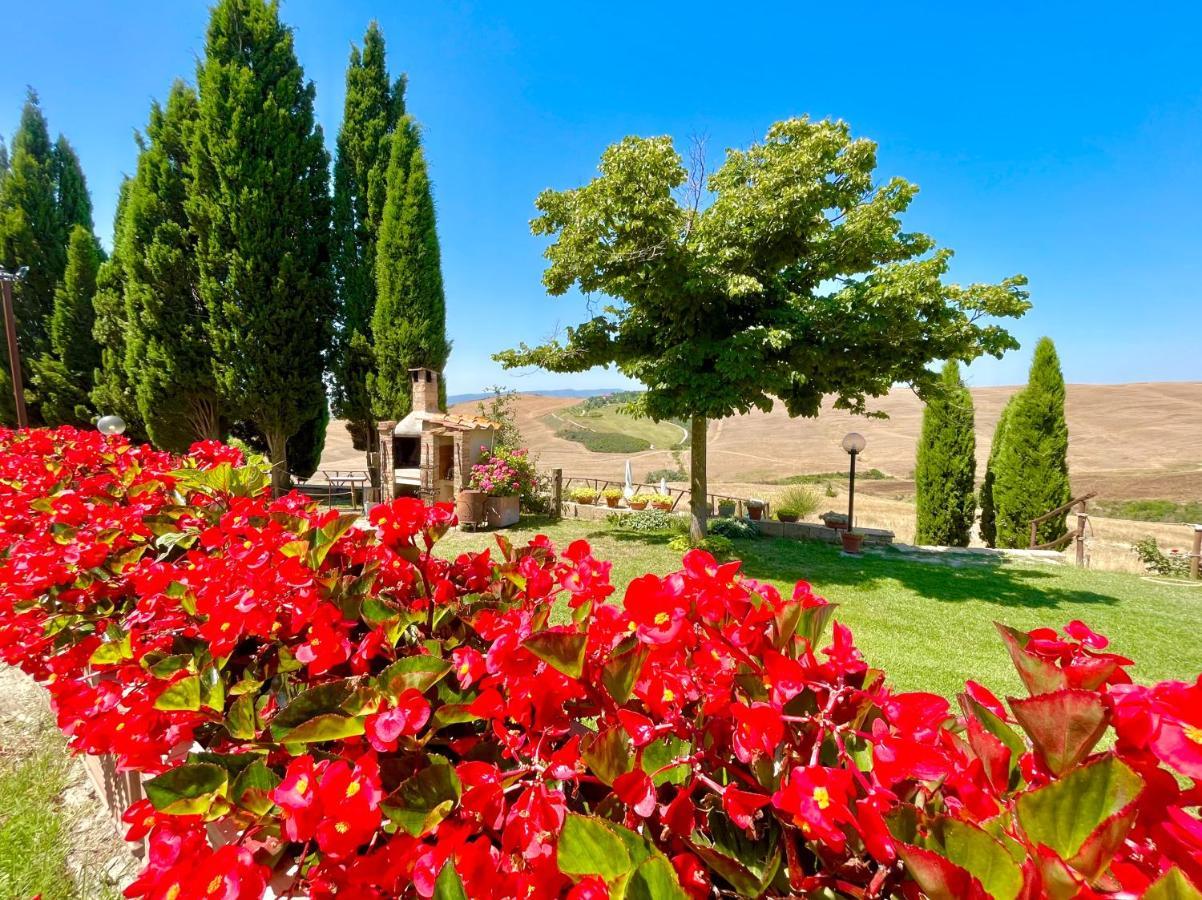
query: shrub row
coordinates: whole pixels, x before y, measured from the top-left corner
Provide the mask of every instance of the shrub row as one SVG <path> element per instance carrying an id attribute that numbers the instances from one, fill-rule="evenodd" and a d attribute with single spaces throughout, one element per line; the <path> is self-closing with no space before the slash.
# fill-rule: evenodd
<path id="1" fill-rule="evenodd" d="M 650 442 L 643 438 L 621 433 L 593 431 L 585 429 L 564 428 L 557 431 L 556 436 L 563 439 L 579 443 L 591 452 L 606 453 L 631 453 L 640 452 L 651 448 Z"/>
<path id="2" fill-rule="evenodd" d="M 150 840 L 147 866 L 127 895 L 150 898 L 259 898 L 271 884 L 279 895 L 330 898 L 837 896 L 854 897 L 1197 897 L 1202 877 L 1202 824 L 1196 814 L 1202 770 L 1202 684 L 1133 685 L 1127 661 L 1081 623 L 1025 633 L 999 628 L 1029 695 L 1004 702 L 970 681 L 955 713 L 942 696 L 894 692 L 838 623 L 825 641 L 835 609 L 802 582 L 787 596 L 700 551 L 688 552 L 678 573 L 637 577 L 616 604 L 606 564 L 579 541 L 559 553 L 544 537 L 446 561 L 430 552 L 453 520 L 450 508 L 403 499 L 373 510 L 373 531 L 356 528 L 294 494 L 271 500 L 264 470 L 212 442 L 181 459 L 90 433 L 63 430 L 0 434 L 0 657 L 42 681 L 75 751 L 113 754 L 122 768 L 144 773 L 148 800 L 129 810 L 129 837 Z"/>

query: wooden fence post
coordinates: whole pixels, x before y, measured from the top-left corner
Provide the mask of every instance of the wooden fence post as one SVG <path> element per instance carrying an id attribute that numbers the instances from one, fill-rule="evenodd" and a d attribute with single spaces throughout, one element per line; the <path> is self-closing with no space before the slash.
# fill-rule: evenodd
<path id="1" fill-rule="evenodd" d="M 1085 532 L 1087 520 L 1087 516 L 1084 511 L 1079 511 L 1077 518 L 1076 551 L 1076 565 L 1079 567 L 1085 567 Z"/>
<path id="2" fill-rule="evenodd" d="M 553 509 L 555 518 L 562 518 L 562 503 L 563 475 L 561 467 L 553 469 Z"/>
<path id="3" fill-rule="evenodd" d="M 1190 565 L 1190 573 L 1192 578 L 1196 580 L 1200 578 L 1200 557 L 1202 557 L 1202 524 L 1195 524 Z"/>

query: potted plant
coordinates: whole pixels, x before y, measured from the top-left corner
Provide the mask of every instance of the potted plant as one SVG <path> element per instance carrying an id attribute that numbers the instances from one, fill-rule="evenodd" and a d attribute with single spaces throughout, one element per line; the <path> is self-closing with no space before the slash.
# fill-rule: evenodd
<path id="1" fill-rule="evenodd" d="M 847 530 L 848 526 L 848 518 L 846 514 L 829 511 L 819 516 L 826 527 L 839 531 Z"/>
<path id="2" fill-rule="evenodd" d="M 587 505 L 591 505 L 596 502 L 598 495 L 596 491 L 589 487 L 575 487 L 569 493 L 569 498 L 575 503 Z"/>
<path id="3" fill-rule="evenodd" d="M 864 535 L 851 529 L 843 529 L 840 533 L 844 553 L 859 555 L 861 551 Z"/>
<path id="4" fill-rule="evenodd" d="M 629 498 L 627 502 L 630 509 L 640 511 L 645 509 L 651 501 L 651 497 L 645 494 L 639 493 Z"/>
<path id="5" fill-rule="evenodd" d="M 736 504 L 734 500 L 729 498 L 723 498 L 718 501 L 717 507 L 718 515 L 722 517 L 732 517 L 736 509 Z"/>
<path id="6" fill-rule="evenodd" d="M 521 497 L 527 482 L 526 476 L 506 454 L 489 454 L 471 469 L 470 489 L 484 494 L 484 519 L 490 528 L 503 528 L 517 523 L 520 517 Z"/>
<path id="7" fill-rule="evenodd" d="M 672 497 L 665 495 L 660 495 L 656 494 L 651 501 L 651 506 L 655 509 L 665 511 L 669 511 L 673 508 L 674 504 Z"/>
<path id="8" fill-rule="evenodd" d="M 813 491 L 803 486 L 796 485 L 785 490 L 777 500 L 777 517 L 780 522 L 795 522 L 804 517 L 810 515 L 818 508 L 819 500 Z"/>
<path id="9" fill-rule="evenodd" d="M 603 490 L 602 495 L 608 508 L 617 508 L 623 496 L 623 489 L 615 487 L 610 487 Z"/>
<path id="10" fill-rule="evenodd" d="M 766 504 L 763 500 L 757 499 L 749 499 L 747 502 L 748 515 L 753 520 L 762 520 L 764 509 Z"/>

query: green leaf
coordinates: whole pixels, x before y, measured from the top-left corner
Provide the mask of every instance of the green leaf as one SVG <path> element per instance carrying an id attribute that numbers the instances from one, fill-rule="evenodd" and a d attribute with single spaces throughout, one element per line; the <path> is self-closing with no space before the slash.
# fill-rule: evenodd
<path id="1" fill-rule="evenodd" d="M 394 697 L 411 688 L 423 693 L 443 678 L 452 669 L 452 663 L 438 656 L 422 654 L 402 658 L 393 663 L 377 676 L 377 684 L 382 693 Z"/>
<path id="2" fill-rule="evenodd" d="M 839 604 L 829 603 L 824 605 L 810 607 L 803 610 L 797 625 L 797 634 L 806 639 L 813 648 L 817 648 L 826 629 Z"/>
<path id="3" fill-rule="evenodd" d="M 452 860 L 448 859 L 444 864 L 435 882 L 433 896 L 433 900 L 467 900 L 467 896 L 462 882 L 455 868 Z"/>
<path id="4" fill-rule="evenodd" d="M 174 815 L 203 815 L 209 810 L 214 800 L 225 793 L 228 782 L 228 774 L 226 768 L 210 763 L 198 763 L 179 766 L 145 782 L 144 787 L 147 796 L 157 810 Z"/>
<path id="5" fill-rule="evenodd" d="M 200 707 L 200 675 L 188 675 L 172 684 L 157 697 L 154 704 L 154 708 L 167 711 L 197 711 Z"/>
<path id="6" fill-rule="evenodd" d="M 1143 778 L 1114 756 L 1107 756 L 1086 766 L 1076 769 L 1061 779 L 1019 796 L 1016 806 L 1018 820 L 1029 841 L 1045 844 L 1067 860 L 1071 860 L 1082 848 L 1091 835 L 1107 820 L 1119 814 L 1137 799 L 1144 786 Z"/>
<path id="7" fill-rule="evenodd" d="M 561 632 L 542 632 L 533 635 L 521 643 L 524 647 L 557 670 L 571 678 L 580 678 L 583 672 L 587 635 Z"/>
<path id="8" fill-rule="evenodd" d="M 115 640 L 111 639 L 97 647 L 90 657 L 90 663 L 94 665 L 109 665 L 118 663 L 132 658 L 131 640 L 129 633 L 122 632 Z M 115 629 L 110 629 L 108 634 L 111 638 Z"/>
<path id="9" fill-rule="evenodd" d="M 232 705 L 225 721 L 226 728 L 231 737 L 242 740 L 250 740 L 255 738 L 261 727 L 261 722 L 257 714 L 255 695 L 247 693 L 238 696 Z"/>
<path id="10" fill-rule="evenodd" d="M 332 547 L 354 524 L 355 516 L 343 515 L 318 529 L 313 534 L 314 545 L 310 557 L 311 564 L 314 571 L 319 568 Z"/>
<path id="11" fill-rule="evenodd" d="M 966 897 L 980 896 L 981 887 L 966 870 L 956 865 L 935 851 L 899 842 L 897 851 L 907 870 L 922 891 L 923 895 L 931 900 L 961 900 Z"/>
<path id="12" fill-rule="evenodd" d="M 976 878 L 995 900 L 1012 900 L 1020 893 L 1023 883 L 1022 869 L 1002 844 L 984 831 L 968 823 L 948 818 L 941 818 L 933 826 L 929 847 Z"/>
<path id="13" fill-rule="evenodd" d="M 757 897 L 763 894 L 776 876 L 781 863 L 778 833 L 775 829 L 752 840 L 743 830 L 736 828 L 724 813 L 714 810 L 708 814 L 709 836 L 699 831 L 693 835 L 692 848 L 706 864 L 745 896 Z"/>
<path id="14" fill-rule="evenodd" d="M 625 704 L 631 695 L 649 653 L 647 646 L 636 639 L 631 639 L 629 647 L 623 648 L 620 644 L 618 649 L 602 667 L 602 681 L 607 691 L 618 705 Z"/>
<path id="15" fill-rule="evenodd" d="M 403 783 L 382 801 L 382 808 L 387 817 L 400 826 L 413 837 L 420 837 L 434 829 L 453 809 L 461 793 L 460 783 L 453 767 L 445 759 L 435 756 L 429 764 Z"/>
<path id="16" fill-rule="evenodd" d="M 218 712 L 223 711 L 225 702 L 225 689 L 224 682 L 218 669 L 214 664 L 202 670 L 199 677 L 200 699 L 201 705 Z"/>
<path id="17" fill-rule="evenodd" d="M 1067 689 L 1021 699 L 1007 698 L 1016 719 L 1027 734 L 1052 773 L 1058 776 L 1071 769 L 1087 757 L 1108 728 L 1110 719 L 1109 712 L 1100 694 L 1092 691 Z"/>
<path id="18" fill-rule="evenodd" d="M 689 896 L 680 885 L 675 869 L 667 859 L 661 856 L 656 856 L 645 861 L 635 869 L 627 883 L 624 897 L 630 900 L 688 900 Z"/>
<path id="19" fill-rule="evenodd" d="M 612 831 L 603 819 L 569 812 L 566 818 L 559 841 L 557 858 L 560 871 L 571 876 L 597 875 L 607 882 L 629 873 L 632 869 L 632 862 L 622 840 Z"/>
<path id="20" fill-rule="evenodd" d="M 350 697 L 356 688 L 349 678 L 339 681 L 313 687 L 300 693 L 274 715 L 271 722 L 272 733 L 278 738 L 292 729 L 321 714 L 341 712 L 342 706 Z"/>
<path id="21" fill-rule="evenodd" d="M 1149 886 L 1143 896 L 1143 900 L 1202 900 L 1202 893 L 1186 877 L 1179 868 L 1174 867 L 1169 869 L 1158 879 Z"/>
<path id="22" fill-rule="evenodd" d="M 230 798 L 237 805 L 259 816 L 266 814 L 274 804 L 269 795 L 279 784 L 281 779 L 260 760 L 256 760 L 237 775 L 230 789 Z"/>
<path id="23" fill-rule="evenodd" d="M 147 668 L 156 678 L 168 679 L 177 672 L 192 665 L 194 658 L 189 654 L 177 654 L 164 657 Z"/>
<path id="24" fill-rule="evenodd" d="M 302 744 L 338 740 L 363 734 L 365 730 L 364 719 L 357 717 L 350 717 L 335 713 L 326 713 L 314 717 L 290 730 L 277 735 L 277 740 L 284 744 Z M 273 723 L 273 734 L 276 729 Z"/>
<path id="25" fill-rule="evenodd" d="M 634 766 L 630 743 L 624 730 L 618 726 L 613 726 L 584 741 L 582 751 L 582 758 L 594 774 L 606 784 L 611 786 L 616 778 L 632 770 Z"/>

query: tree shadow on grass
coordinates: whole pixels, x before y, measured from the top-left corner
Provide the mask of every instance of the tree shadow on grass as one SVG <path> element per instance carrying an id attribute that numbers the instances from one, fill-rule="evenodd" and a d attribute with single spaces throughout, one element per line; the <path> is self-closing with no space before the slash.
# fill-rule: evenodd
<path id="1" fill-rule="evenodd" d="M 1099 593 L 1055 586 L 1060 577 L 1054 569 L 1005 565 L 995 559 L 976 559 L 958 566 L 940 562 L 923 562 L 906 559 L 896 552 L 870 553 L 858 558 L 844 557 L 836 547 L 816 542 L 789 541 L 783 538 L 736 541 L 735 555 L 743 560 L 743 571 L 752 578 L 790 583 L 800 580 L 810 581 L 820 591 L 825 586 L 843 585 L 867 589 L 884 587 L 891 582 L 921 596 L 944 602 L 982 601 L 1001 605 L 1052 609 L 1067 604 L 1117 604 L 1118 598 Z"/>

